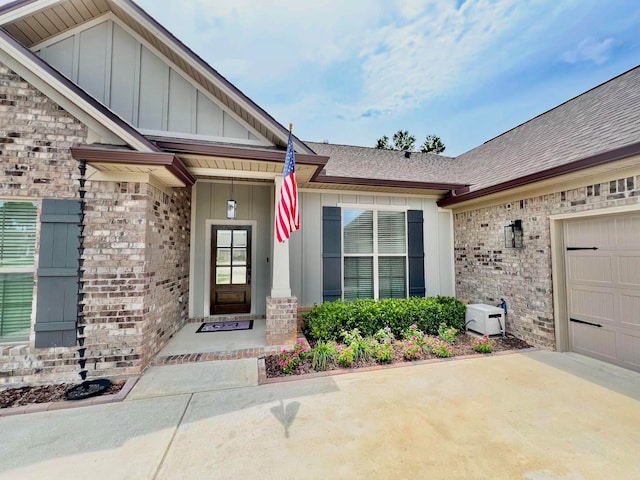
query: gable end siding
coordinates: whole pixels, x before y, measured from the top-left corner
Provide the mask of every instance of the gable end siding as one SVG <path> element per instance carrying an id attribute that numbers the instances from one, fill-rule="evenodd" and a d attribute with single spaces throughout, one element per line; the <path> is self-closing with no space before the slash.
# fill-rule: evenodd
<path id="1" fill-rule="evenodd" d="M 35 53 L 71 80 L 76 83 L 135 127 L 149 132 L 183 134 L 189 137 L 199 136 L 212 139 L 226 138 L 254 144 L 269 144 L 256 136 L 250 127 L 208 97 L 208 93 L 192 84 L 186 77 L 113 20 L 107 19 L 99 23 L 90 23 L 86 28 L 61 35 L 43 45 Z"/>

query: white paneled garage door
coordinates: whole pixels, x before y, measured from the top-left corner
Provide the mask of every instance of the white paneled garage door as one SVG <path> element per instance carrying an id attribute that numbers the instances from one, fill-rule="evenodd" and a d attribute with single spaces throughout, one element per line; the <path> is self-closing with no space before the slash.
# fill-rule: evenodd
<path id="1" fill-rule="evenodd" d="M 640 371 L 640 213 L 590 218 L 565 222 L 566 265 L 569 343 L 572 351 Z"/>

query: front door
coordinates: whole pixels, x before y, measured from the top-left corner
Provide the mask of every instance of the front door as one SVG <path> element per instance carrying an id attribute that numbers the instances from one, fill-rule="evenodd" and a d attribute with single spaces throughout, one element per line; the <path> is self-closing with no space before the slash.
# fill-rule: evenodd
<path id="1" fill-rule="evenodd" d="M 212 236 L 210 310 L 211 314 L 250 313 L 251 307 L 251 226 L 245 226 L 213 225 L 212 230 Z"/>

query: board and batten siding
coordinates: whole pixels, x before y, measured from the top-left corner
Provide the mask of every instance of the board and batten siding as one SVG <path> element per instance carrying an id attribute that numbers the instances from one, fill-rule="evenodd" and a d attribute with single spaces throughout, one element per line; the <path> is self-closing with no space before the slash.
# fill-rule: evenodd
<path id="1" fill-rule="evenodd" d="M 114 20 L 106 19 L 101 22 L 90 22 L 86 27 L 64 33 L 35 50 L 37 55 L 110 108 L 133 126 L 150 133 L 163 132 L 214 139 L 226 138 L 251 144 L 268 144 L 266 140 L 258 138 L 251 130 L 210 98 L 209 94 L 196 87 L 180 73 L 129 33 Z"/>
<path id="2" fill-rule="evenodd" d="M 256 226 L 252 233 L 255 254 L 252 259 L 251 281 L 255 286 L 252 296 L 252 313 L 262 315 L 266 313 L 266 297 L 270 294 L 271 284 L 271 257 L 273 237 L 272 226 L 273 184 L 260 185 L 236 183 L 233 187 L 233 198 L 237 203 L 237 226 L 247 222 L 256 221 Z M 206 243 L 208 225 L 227 222 L 226 211 L 227 200 L 231 198 L 231 184 L 221 183 L 198 182 L 194 187 L 194 202 L 192 206 L 195 212 L 193 217 L 192 236 L 193 259 L 192 264 L 192 276 L 190 281 L 191 297 L 191 317 L 207 316 L 210 308 L 207 304 L 210 269 L 207 252 L 212 247 Z"/>
<path id="3" fill-rule="evenodd" d="M 385 205 L 404 206 L 413 210 L 422 210 L 424 225 L 425 281 L 426 296 L 443 295 L 454 295 L 452 224 L 451 212 L 442 210 L 437 207 L 435 198 L 401 197 L 353 194 L 335 194 L 308 192 L 302 192 L 300 200 L 301 206 L 301 230 L 292 234 L 290 241 L 290 273 L 292 294 L 297 297 L 299 306 L 310 306 L 323 303 L 322 282 L 322 210 L 324 206 L 353 205 L 376 205 L 383 209 Z"/>

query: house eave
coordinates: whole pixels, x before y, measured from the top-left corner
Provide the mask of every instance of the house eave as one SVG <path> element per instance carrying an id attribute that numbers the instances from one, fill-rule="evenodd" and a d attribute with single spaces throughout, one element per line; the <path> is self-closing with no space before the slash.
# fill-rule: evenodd
<path id="1" fill-rule="evenodd" d="M 172 179 L 167 186 L 190 186 L 194 184 L 196 179 L 189 171 L 180 158 L 170 153 L 158 152 L 139 152 L 121 149 L 84 146 L 70 148 L 73 158 L 80 161 L 84 161 L 102 171 L 108 169 L 110 165 L 121 167 L 127 167 L 132 170 L 139 171 L 147 169 L 152 169 L 156 170 L 160 167 L 166 171 Z"/>
<path id="2" fill-rule="evenodd" d="M 484 188 L 459 195 L 452 195 L 437 202 L 439 207 L 449 207 L 453 206 L 460 207 L 468 202 L 492 195 L 521 187 L 529 186 L 542 181 L 556 178 L 614 162 L 627 159 L 635 156 L 640 155 L 640 142 L 638 142 L 583 158 L 560 166 L 544 170 L 493 185 Z"/>
<path id="3" fill-rule="evenodd" d="M 320 174 L 311 181 L 314 183 L 337 185 L 375 187 L 393 188 L 410 189 L 436 191 L 442 194 L 445 194 L 452 191 L 463 192 L 468 189 L 468 185 L 464 184 L 435 182 L 406 181 L 356 177 L 334 176 Z"/>

